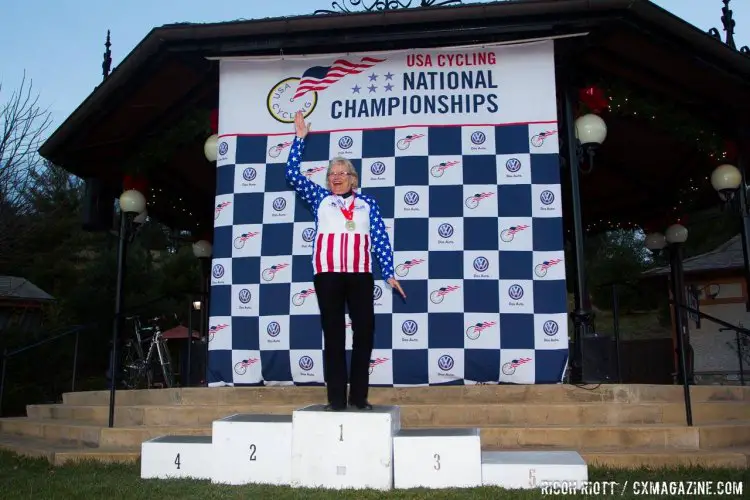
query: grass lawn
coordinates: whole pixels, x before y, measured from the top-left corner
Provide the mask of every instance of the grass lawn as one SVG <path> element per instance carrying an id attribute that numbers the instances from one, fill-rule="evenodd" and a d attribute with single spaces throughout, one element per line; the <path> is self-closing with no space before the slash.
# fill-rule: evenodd
<path id="1" fill-rule="evenodd" d="M 378 499 L 382 498 L 405 499 L 528 499 L 546 497 L 539 491 L 520 490 L 511 491 L 494 488 L 431 491 L 423 490 L 380 492 L 343 492 L 293 489 L 284 487 L 241 486 L 237 487 L 213 485 L 206 481 L 140 480 L 138 465 L 118 465 L 84 464 L 59 467 L 53 467 L 45 460 L 24 458 L 0 450 L 0 499 L 99 499 L 116 500 L 139 499 L 261 499 Z M 726 495 L 719 498 L 747 498 L 746 486 L 750 486 L 750 474 L 748 470 L 687 469 L 647 470 L 634 471 L 590 469 L 590 481 L 613 481 L 618 483 L 613 493 L 596 495 L 604 498 L 614 496 L 625 498 L 633 497 L 633 481 L 682 481 L 743 482 L 743 495 Z M 658 498 L 685 498 L 666 494 Z M 620 495 L 627 480 L 628 484 L 625 494 Z M 641 495 L 637 498 L 656 498 L 649 495 Z"/>

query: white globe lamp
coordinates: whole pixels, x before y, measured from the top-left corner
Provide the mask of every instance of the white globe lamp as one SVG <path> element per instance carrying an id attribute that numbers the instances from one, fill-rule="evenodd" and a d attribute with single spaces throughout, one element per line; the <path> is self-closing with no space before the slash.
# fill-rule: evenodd
<path id="1" fill-rule="evenodd" d="M 132 189 L 123 192 L 119 199 L 120 210 L 124 213 L 139 214 L 145 211 L 146 207 L 146 200 L 143 194 L 136 190 Z"/>
<path id="2" fill-rule="evenodd" d="M 217 160 L 218 134 L 213 134 L 208 137 L 204 144 L 204 155 L 208 161 L 213 162 Z"/>
<path id="3" fill-rule="evenodd" d="M 583 147 L 599 146 L 604 142 L 607 136 L 607 128 L 606 124 L 602 118 L 595 114 L 587 114 L 579 117 L 575 122 L 576 135 Z"/>

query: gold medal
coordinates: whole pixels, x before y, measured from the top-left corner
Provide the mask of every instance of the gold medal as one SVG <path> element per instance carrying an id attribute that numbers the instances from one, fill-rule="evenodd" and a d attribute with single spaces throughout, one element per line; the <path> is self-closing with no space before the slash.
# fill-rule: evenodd
<path id="1" fill-rule="evenodd" d="M 349 231 L 354 231 L 356 227 L 356 226 L 353 220 L 348 220 L 345 225 L 346 229 Z"/>

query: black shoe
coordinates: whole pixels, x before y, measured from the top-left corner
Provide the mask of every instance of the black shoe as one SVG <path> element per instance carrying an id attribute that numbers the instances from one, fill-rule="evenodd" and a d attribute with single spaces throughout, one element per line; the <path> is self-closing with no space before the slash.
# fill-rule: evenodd
<path id="1" fill-rule="evenodd" d="M 366 401 L 362 403 L 350 403 L 350 406 L 359 410 L 370 411 L 373 409 L 372 405 Z"/>
<path id="2" fill-rule="evenodd" d="M 324 406 L 324 411 L 345 411 L 346 409 L 346 405 L 340 405 L 329 403 Z"/>

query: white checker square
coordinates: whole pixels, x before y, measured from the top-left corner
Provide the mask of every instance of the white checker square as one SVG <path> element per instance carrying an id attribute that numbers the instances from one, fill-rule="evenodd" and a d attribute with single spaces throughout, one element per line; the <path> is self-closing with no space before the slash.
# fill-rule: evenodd
<path id="1" fill-rule="evenodd" d="M 294 222 L 293 246 L 292 255 L 301 255 L 312 256 L 315 236 L 315 222 Z"/>
<path id="2" fill-rule="evenodd" d="M 299 383 L 320 383 L 324 382 L 323 360 L 323 350 L 289 350 L 290 360 L 290 364 L 293 381 Z"/>
<path id="3" fill-rule="evenodd" d="M 268 283 L 291 283 L 292 279 L 292 256 L 261 256 L 261 284 Z"/>
<path id="4" fill-rule="evenodd" d="M 494 155 L 496 150 L 495 141 L 495 128 L 492 126 L 464 126 L 461 131 L 462 139 L 462 155 Z"/>
<path id="5" fill-rule="evenodd" d="M 262 376 L 260 352 L 255 350 L 243 350 L 233 349 L 232 354 L 233 378 L 233 383 L 257 383 L 262 380 Z"/>
<path id="6" fill-rule="evenodd" d="M 429 186 L 395 186 L 395 208 L 394 210 L 395 218 L 424 218 L 429 217 Z"/>
<path id="7" fill-rule="evenodd" d="M 430 384 L 454 382 L 463 379 L 464 375 L 464 349 L 438 349 L 430 348 L 428 351 L 428 371 L 429 375 L 428 379 Z"/>
<path id="8" fill-rule="evenodd" d="M 395 130 L 395 138 L 396 142 L 395 153 L 396 157 L 411 156 L 428 156 L 428 127 L 409 127 L 407 128 L 399 128 Z"/>
<path id="9" fill-rule="evenodd" d="M 266 179 L 266 173 L 267 169 L 265 164 L 239 164 L 235 166 L 234 179 L 234 193 L 259 193 L 265 191 Z"/>
<path id="10" fill-rule="evenodd" d="M 428 181 L 429 185 L 442 185 L 446 186 L 463 184 L 463 163 L 461 155 L 452 155 L 450 156 L 428 156 L 428 162 L 429 174 Z"/>
<path id="11" fill-rule="evenodd" d="M 463 280 L 459 279 L 430 279 L 428 282 L 428 313 L 464 313 L 464 291 Z"/>
<path id="12" fill-rule="evenodd" d="M 559 153 L 559 143 L 560 139 L 557 123 L 537 123 L 528 125 L 529 136 L 530 152 L 533 154 L 555 154 Z"/>
<path id="13" fill-rule="evenodd" d="M 471 349 L 486 349 L 499 350 L 501 333 L 500 328 L 500 318 L 498 313 L 464 313 L 464 348 Z"/>
<path id="14" fill-rule="evenodd" d="M 399 349 L 428 349 L 428 313 L 394 313 L 392 316 L 392 347 L 394 350 Z"/>
<path id="15" fill-rule="evenodd" d="M 547 218 L 562 217 L 562 209 L 561 190 L 560 185 L 539 185 L 535 184 L 531 186 L 532 208 L 532 216 L 536 218 Z"/>
<path id="16" fill-rule="evenodd" d="M 224 195 L 219 195 L 215 197 L 214 212 L 214 219 L 215 217 L 214 227 L 230 226 L 233 224 L 234 202 L 234 194 L 226 194 Z"/>
<path id="17" fill-rule="evenodd" d="M 557 314 L 534 314 L 534 324 L 535 350 L 546 350 L 567 349 L 569 345 L 568 332 L 568 318 L 566 313 L 561 313 Z"/>
<path id="18" fill-rule="evenodd" d="M 429 267 L 428 256 L 429 252 L 425 251 L 398 251 L 394 253 L 394 271 L 398 280 L 424 280 L 428 279 L 428 273 Z"/>
<path id="19" fill-rule="evenodd" d="M 388 284 L 381 280 L 382 281 L 376 281 L 374 285 L 373 294 L 374 310 L 375 314 L 388 314 L 392 313 L 393 307 L 393 288 Z"/>
<path id="20" fill-rule="evenodd" d="M 501 366 L 500 375 L 500 382 L 523 384 L 534 384 L 535 380 L 535 351 L 531 349 L 504 349 L 500 351 L 500 362 Z"/>
<path id="21" fill-rule="evenodd" d="M 533 285 L 533 280 L 500 280 L 499 284 L 500 288 L 500 312 L 514 314 L 534 314 L 534 308 Z"/>
<path id="22" fill-rule="evenodd" d="M 497 185 L 463 185 L 463 195 L 464 199 L 463 212 L 464 217 L 489 217 L 498 218 L 498 192 Z"/>
<path id="23" fill-rule="evenodd" d="M 549 252 L 533 252 L 534 274 L 534 280 L 564 280 L 566 276 L 565 268 L 564 251 L 553 251 Z"/>
<path id="24" fill-rule="evenodd" d="M 259 319 L 259 346 L 261 351 L 289 350 L 290 346 L 290 323 L 289 316 L 261 316 Z"/>
<path id="25" fill-rule="evenodd" d="M 381 157 L 379 158 L 370 158 L 362 159 L 362 170 L 360 184 L 363 189 L 370 187 L 390 187 L 395 186 L 395 157 Z"/>
<path id="26" fill-rule="evenodd" d="M 330 145 L 329 149 L 331 158 L 336 157 L 342 157 L 350 159 L 362 158 L 362 130 L 348 130 L 350 131 L 330 132 Z"/>
<path id="27" fill-rule="evenodd" d="M 318 316 L 320 312 L 316 294 L 313 282 L 306 282 L 302 283 L 293 283 L 291 286 L 290 311 L 290 315 L 311 315 Z"/>
<path id="28" fill-rule="evenodd" d="M 499 251 L 533 251 L 533 237 L 532 218 L 517 217 L 519 218 L 498 218 Z"/>
<path id="29" fill-rule="evenodd" d="M 497 251 L 464 251 L 463 256 L 464 279 L 471 280 L 499 280 L 499 255 Z"/>
<path id="30" fill-rule="evenodd" d="M 319 162 L 302 162 L 300 166 L 300 171 L 307 179 L 320 186 L 326 189 L 328 164 L 327 162 L 317 161 Z"/>
<path id="31" fill-rule="evenodd" d="M 228 316 L 223 316 L 219 317 L 211 317 L 209 320 L 208 333 L 209 331 L 209 350 L 227 350 L 232 348 L 232 318 Z"/>
<path id="32" fill-rule="evenodd" d="M 496 155 L 497 171 L 497 179 L 499 185 L 531 184 L 531 162 L 529 154 L 519 153 L 507 155 Z"/>
<path id="33" fill-rule="evenodd" d="M 352 350 L 353 346 L 353 331 L 351 318 L 349 314 L 345 314 L 345 350 Z M 323 335 L 322 329 L 320 334 Z M 324 343 L 321 345 L 325 345 Z"/>
<path id="34" fill-rule="evenodd" d="M 266 163 L 270 164 L 287 163 L 288 157 L 294 138 L 294 134 L 289 134 L 287 135 L 279 135 L 269 136 L 268 138 L 266 154 Z"/>
<path id="35" fill-rule="evenodd" d="M 218 258 L 212 260 L 211 277 L 211 286 L 224 285 L 228 285 L 232 284 L 232 258 Z"/>
<path id="36" fill-rule="evenodd" d="M 429 224 L 428 251 L 463 251 L 464 242 L 463 217 L 455 217 L 453 218 L 430 218 L 428 224 Z"/>
<path id="37" fill-rule="evenodd" d="M 234 225 L 232 228 L 232 257 L 257 257 L 261 255 L 262 233 L 262 224 L 247 224 L 245 225 Z"/>
<path id="38" fill-rule="evenodd" d="M 370 385 L 393 385 L 393 374 L 392 349 L 373 349 L 371 356 L 369 372 L 369 381 Z"/>
<path id="39" fill-rule="evenodd" d="M 255 317 L 259 315 L 259 284 L 240 284 L 238 285 L 232 285 L 232 315 L 236 317 Z"/>
<path id="40" fill-rule="evenodd" d="M 236 150 L 237 136 L 220 136 L 217 142 L 217 168 L 226 165 L 234 164 L 236 159 Z"/>
<path id="41" fill-rule="evenodd" d="M 294 222 L 295 204 L 297 200 L 296 193 L 291 190 L 282 192 L 267 192 L 264 194 L 263 219 L 263 224 L 290 223 Z"/>

